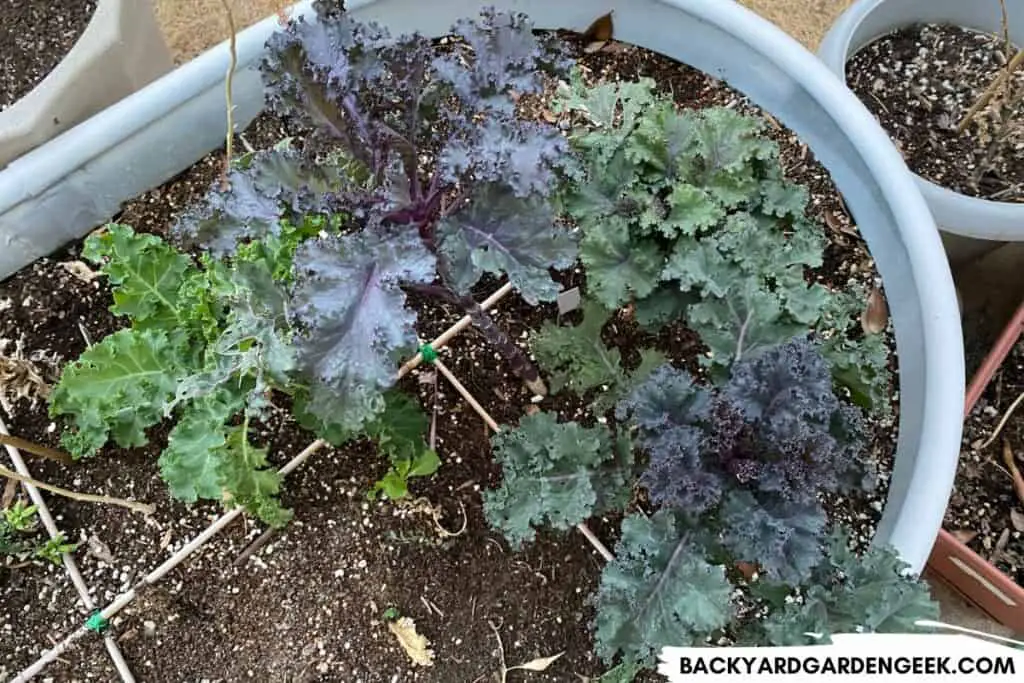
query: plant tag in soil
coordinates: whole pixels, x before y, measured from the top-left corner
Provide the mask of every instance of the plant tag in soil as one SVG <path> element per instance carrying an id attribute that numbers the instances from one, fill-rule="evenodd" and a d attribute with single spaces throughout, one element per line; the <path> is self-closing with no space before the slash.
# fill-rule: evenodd
<path id="1" fill-rule="evenodd" d="M 562 292 L 557 296 L 557 302 L 559 315 L 564 315 L 578 308 L 581 303 L 581 295 L 578 287 L 573 288 Z"/>

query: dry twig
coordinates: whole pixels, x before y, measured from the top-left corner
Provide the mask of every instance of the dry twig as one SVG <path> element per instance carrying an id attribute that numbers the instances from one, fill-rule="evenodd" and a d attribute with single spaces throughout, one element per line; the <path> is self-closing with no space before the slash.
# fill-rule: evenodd
<path id="1" fill-rule="evenodd" d="M 1008 441 L 1004 440 L 1002 454 L 1004 463 L 1009 471 L 1013 481 L 1013 488 L 1020 502 L 1024 505 L 1024 475 L 1022 475 L 1015 461 L 1015 457 Z"/>
<path id="2" fill-rule="evenodd" d="M 39 489 L 48 491 L 67 498 L 84 502 L 113 505 L 126 508 L 149 516 L 155 511 L 155 507 L 151 505 L 108 496 L 75 492 L 64 488 L 45 483 L 18 473 L 0 465 L 0 477 L 5 477 L 26 484 L 32 485 Z"/>

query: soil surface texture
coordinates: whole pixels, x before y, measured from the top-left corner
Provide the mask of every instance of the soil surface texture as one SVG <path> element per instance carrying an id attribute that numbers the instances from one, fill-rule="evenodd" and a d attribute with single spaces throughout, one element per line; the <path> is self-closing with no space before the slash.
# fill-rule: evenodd
<path id="1" fill-rule="evenodd" d="M 1024 391 L 1024 342 L 1019 342 L 1012 350 L 965 422 L 959 469 L 944 526 L 973 550 L 1011 577 L 1020 585 L 1024 586 L 1024 498 L 1014 490 L 1012 477 L 1004 459 L 1007 447 L 1016 466 L 1024 470 L 1024 410 L 1019 405 L 1006 421 L 995 440 L 986 445 L 1015 401 Z"/>
<path id="2" fill-rule="evenodd" d="M 537 542 L 514 554 L 482 516 L 480 490 L 499 483 L 484 423 L 443 379 L 424 366 L 403 379 L 403 389 L 419 396 L 426 410 L 437 409 L 437 449 L 444 463 L 436 475 L 410 482 L 414 500 L 399 504 L 367 501 L 366 492 L 387 470 L 384 461 L 365 443 L 321 450 L 285 480 L 283 502 L 296 512 L 289 526 L 268 536 L 251 520 L 239 519 L 112 619 L 112 631 L 137 679 L 149 683 L 253 681 L 266 682 L 497 682 L 501 651 L 508 667 L 565 652 L 545 672 L 522 674 L 529 682 L 590 680 L 606 669 L 593 655 L 588 597 L 595 589 L 604 562 L 580 534 L 540 534 Z M 60 526 L 71 540 L 83 542 L 75 554 L 95 601 L 104 606 L 203 530 L 221 513 L 216 505 L 185 506 L 170 499 L 156 468 L 167 430 L 156 429 L 150 446 L 126 452 L 111 447 L 95 458 L 70 467 L 27 457 L 36 477 L 77 490 L 129 497 L 158 506 L 149 518 L 121 509 L 47 498 Z M 77 265 L 81 243 L 33 264 L 0 285 L 0 338 L 8 339 L 52 381 L 61 364 L 123 324 L 109 313 L 109 289 Z M 0 572 L 0 680 L 23 669 L 87 618 L 63 569 L 37 563 Z M 813 215 L 826 227 L 830 243 L 824 267 L 811 276 L 841 287 L 852 280 L 875 283 L 874 264 L 858 231 L 848 219 L 828 174 L 794 135 L 770 119 L 769 131 L 782 145 L 788 176 L 810 188 Z M 728 104 L 756 114 L 748 102 L 717 80 L 651 53 L 614 43 L 584 57 L 581 44 L 573 43 L 593 79 L 612 80 L 651 76 L 686 107 Z M 517 421 L 532 403 L 529 393 L 477 333 L 467 329 L 440 356 L 498 423 Z M 219 171 L 222 153 L 217 151 L 178 178 L 126 205 L 117 221 L 163 236 L 177 213 L 202 196 Z M 871 539 L 886 494 L 896 418 L 874 423 L 871 455 L 880 460 L 881 486 L 874 494 L 829 501 L 833 521 L 847 524 L 858 543 Z M 43 673 L 56 681 L 111 681 L 118 680 L 100 639 L 90 635 L 71 648 Z M 639 345 L 658 347 L 680 364 L 694 369 L 701 347 L 694 334 L 679 324 L 650 339 L 625 326 L 609 325 L 605 336 L 628 356 Z M 316 438 L 293 424 L 284 401 L 255 434 L 280 466 Z M 554 306 L 532 308 L 512 294 L 493 309 L 496 322 L 524 345 L 529 331 L 555 316 Z M 6 420 L 14 433 L 55 447 L 60 429 L 47 416 L 45 403 L 19 400 Z M 414 667 L 387 626 L 385 616 L 392 609 L 415 620 L 416 629 L 429 640 L 436 659 L 432 668 Z M 461 311 L 414 298 L 422 338 L 432 338 L 461 318 Z M 302 132 L 287 121 L 262 116 L 243 136 L 257 149 Z M 539 406 L 585 422 L 581 399 L 557 393 Z M 590 519 L 589 528 L 610 547 L 615 543 L 618 519 Z M 565 287 L 580 284 L 582 274 L 571 270 L 558 276 Z M 475 294 L 480 301 L 499 286 L 495 281 L 482 283 Z"/>
<path id="3" fill-rule="evenodd" d="M 82 34 L 92 16 L 96 6 L 96 0 L 63 0 L 59 2 L 45 3 L 34 0 L 9 0 L 4 5 L 3 20 L 0 24 L 0 110 L 10 106 L 42 81 L 63 58 Z"/>
<path id="4" fill-rule="evenodd" d="M 1024 87 L 1024 70 L 1017 70 L 988 106 L 976 116 L 962 133 L 957 129 L 971 107 L 998 75 L 1005 72 L 1008 59 L 1013 59 L 1002 37 L 951 26 L 924 25 L 892 33 L 874 42 L 850 59 L 846 67 L 846 81 L 895 141 L 912 171 L 942 186 L 970 196 L 1008 202 L 1024 202 Z"/>

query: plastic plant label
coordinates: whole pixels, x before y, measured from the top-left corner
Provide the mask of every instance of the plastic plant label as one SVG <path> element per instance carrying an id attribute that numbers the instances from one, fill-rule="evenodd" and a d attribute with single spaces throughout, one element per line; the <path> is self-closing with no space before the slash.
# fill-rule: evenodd
<path id="1" fill-rule="evenodd" d="M 559 314 L 563 315 L 577 309 L 581 303 L 581 295 L 578 287 L 573 288 L 562 292 L 557 296 L 557 302 Z"/>

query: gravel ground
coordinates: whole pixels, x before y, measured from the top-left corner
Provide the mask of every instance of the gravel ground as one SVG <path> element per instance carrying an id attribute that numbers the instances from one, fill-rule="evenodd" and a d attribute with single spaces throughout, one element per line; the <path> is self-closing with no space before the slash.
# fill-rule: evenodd
<path id="1" fill-rule="evenodd" d="M 96 7 L 96 0 L 63 0 L 47 3 L 36 0 L 6 0 L 3 7 L 3 19 L 0 23 L 0 110 L 5 109 L 26 94 L 47 76 L 52 69 L 59 63 L 79 38 L 90 20 Z"/>
<path id="2" fill-rule="evenodd" d="M 882 37 L 853 57 L 847 65 L 847 82 L 896 142 L 911 169 L 929 180 L 964 194 L 1002 201 L 1024 202 L 1024 70 L 1017 70 L 1005 100 L 1005 111 L 984 110 L 962 134 L 957 129 L 960 121 L 1007 62 L 1005 43 L 1000 37 L 950 26 L 926 25 Z"/>

